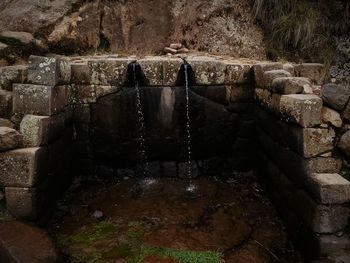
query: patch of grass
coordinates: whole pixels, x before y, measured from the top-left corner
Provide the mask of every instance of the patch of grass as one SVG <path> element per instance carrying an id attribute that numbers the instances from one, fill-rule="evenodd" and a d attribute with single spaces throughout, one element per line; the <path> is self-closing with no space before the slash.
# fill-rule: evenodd
<path id="1" fill-rule="evenodd" d="M 90 245 L 98 241 L 111 237 L 116 233 L 117 229 L 117 228 L 112 222 L 108 221 L 101 221 L 90 230 L 84 230 L 74 235 L 70 236 L 66 236 L 62 237 L 59 243 L 63 245 L 64 246 L 68 246 L 74 244 L 85 244 Z"/>
<path id="2" fill-rule="evenodd" d="M 222 262 L 222 254 L 217 252 L 207 251 L 201 251 L 179 250 L 169 248 L 157 247 L 149 247 L 145 246 L 141 248 L 141 253 L 139 257 L 139 261 L 134 263 L 141 263 L 143 259 L 149 256 L 159 256 L 164 258 L 168 258 L 182 263 L 218 263 Z"/>

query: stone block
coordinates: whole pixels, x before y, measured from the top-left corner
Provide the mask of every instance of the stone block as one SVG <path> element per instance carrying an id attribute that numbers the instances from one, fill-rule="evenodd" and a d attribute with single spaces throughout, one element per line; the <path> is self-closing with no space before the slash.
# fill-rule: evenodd
<path id="1" fill-rule="evenodd" d="M 22 135 L 23 135 L 26 146 L 31 147 L 38 147 L 43 145 L 47 145 L 49 140 L 50 121 L 50 117 L 46 116 L 26 115 L 25 115 L 20 124 L 20 130 Z"/>
<path id="2" fill-rule="evenodd" d="M 0 125 L 0 152 L 3 151 L 11 150 L 16 148 L 20 148 L 21 147 L 23 143 L 23 139 L 22 135 L 15 130 L 11 128 L 5 127 L 1 127 Z"/>
<path id="3" fill-rule="evenodd" d="M 325 73 L 324 72 L 324 68 L 323 64 L 315 63 L 304 63 L 300 64 L 296 64 L 294 65 L 295 73 L 297 77 L 305 77 L 311 79 L 312 82 L 317 84 L 320 85 L 323 83 Z"/>
<path id="4" fill-rule="evenodd" d="M 0 90 L 0 118 L 10 118 L 12 114 L 12 92 L 4 90 Z"/>
<path id="5" fill-rule="evenodd" d="M 274 92 L 281 94 L 296 94 L 303 93 L 308 94 L 312 93 L 312 85 L 308 78 L 294 77 L 278 77 L 280 78 L 275 78 L 272 82 L 271 87 L 271 91 Z"/>
<path id="6" fill-rule="evenodd" d="M 39 194 L 35 188 L 11 187 L 6 187 L 5 189 L 6 203 L 8 211 L 15 217 L 21 219 L 32 221 L 36 220 L 38 218 L 39 214 L 40 207 L 39 202 Z"/>
<path id="7" fill-rule="evenodd" d="M 91 84 L 91 78 L 92 74 L 91 73 L 91 69 L 88 64 L 87 62 L 81 62 L 79 63 L 72 63 L 71 66 L 71 70 L 72 74 L 71 79 L 71 83 L 76 84 Z"/>
<path id="8" fill-rule="evenodd" d="M 292 77 L 292 76 L 289 72 L 282 69 L 277 69 L 279 70 L 274 70 L 266 71 L 263 73 L 264 85 L 266 87 L 270 87 L 272 84 L 273 80 L 277 78 L 288 77 Z"/>
<path id="9" fill-rule="evenodd" d="M 58 84 L 69 84 L 71 79 L 71 67 L 70 63 L 60 58 L 35 56 L 29 56 L 28 80 L 28 82 L 39 85 L 54 86 Z"/>
<path id="10" fill-rule="evenodd" d="M 195 84 L 198 85 L 224 85 L 225 83 L 225 73 L 226 67 L 225 63 L 222 62 L 211 58 L 203 57 L 196 57 L 188 59 L 188 62 L 192 68 L 195 78 Z"/>
<path id="11" fill-rule="evenodd" d="M 12 89 L 12 83 L 24 83 L 27 79 L 27 66 L 19 65 L 17 66 L 9 66 L 0 68 L 0 89 L 8 90 L 11 91 Z"/>
<path id="12" fill-rule="evenodd" d="M 281 95 L 262 89 L 255 89 L 255 97 L 261 105 L 269 110 L 282 117 L 285 121 L 295 123 L 303 127 L 311 127 L 319 125 L 321 122 L 321 118 L 322 100 L 318 96 L 309 94 L 299 94 Z"/>
<path id="13" fill-rule="evenodd" d="M 254 89 L 251 87 L 247 85 L 232 85 L 230 86 L 226 86 L 227 92 L 227 97 L 230 99 L 227 99 L 231 102 L 248 102 L 253 101 L 254 97 Z"/>
<path id="14" fill-rule="evenodd" d="M 290 147 L 284 147 L 279 144 L 272 139 L 262 129 L 258 128 L 257 133 L 261 149 L 265 152 L 272 161 L 277 164 L 282 172 L 292 181 L 298 186 L 303 187 L 307 186 L 308 179 L 312 173 L 338 173 L 341 168 L 341 160 L 335 158 L 327 157 L 304 158 L 288 148 Z"/>
<path id="15" fill-rule="evenodd" d="M 333 145 L 335 133 L 332 129 L 322 128 L 304 128 L 296 125 L 292 125 L 280 120 L 277 118 L 261 109 L 256 112 L 257 119 L 256 120 L 259 126 L 277 142 L 282 145 L 288 147 L 300 155 L 304 157 L 310 157 L 317 156 L 323 153 L 333 150 Z"/>
<path id="16" fill-rule="evenodd" d="M 144 74 L 147 80 L 147 84 L 151 86 L 159 86 L 163 85 L 163 61 L 164 60 L 159 57 L 155 57 L 151 58 L 146 58 L 138 60 L 138 64 L 139 63 Z"/>
<path id="17" fill-rule="evenodd" d="M 226 85 L 239 84 L 248 84 L 252 82 L 252 65 L 248 64 L 238 64 L 234 63 L 232 64 L 230 63 L 226 65 L 225 82 Z"/>
<path id="18" fill-rule="evenodd" d="M 316 199 L 319 203 L 326 204 L 340 204 L 348 202 L 350 199 L 350 182 L 338 174 L 334 173 L 333 174 L 325 173 L 315 173 L 310 176 L 309 185 L 310 185 L 309 190 L 310 188 L 312 194 Z"/>
<path id="19" fill-rule="evenodd" d="M 127 75 L 128 65 L 135 60 L 129 58 L 115 58 L 111 59 L 103 59 L 105 60 L 100 59 L 92 60 L 88 61 L 88 64 L 91 69 L 91 83 L 97 85 L 102 85 L 121 86 L 126 83 L 127 79 Z"/>
<path id="20" fill-rule="evenodd" d="M 168 58 L 163 61 L 163 85 L 166 86 L 175 86 L 181 66 L 183 63 L 182 59 L 178 58 Z"/>
<path id="21" fill-rule="evenodd" d="M 331 125 L 338 128 L 342 127 L 342 125 L 343 123 L 339 113 L 336 111 L 327 107 L 322 107 L 321 116 L 323 122 Z"/>
<path id="22" fill-rule="evenodd" d="M 283 65 L 280 63 L 258 63 L 260 64 L 255 64 L 253 67 L 255 83 L 256 87 L 261 88 L 263 88 L 265 85 L 263 76 L 264 72 L 272 70 L 276 70 L 283 69 Z"/>
<path id="23" fill-rule="evenodd" d="M 31 187 L 37 184 L 41 179 L 47 175 L 47 160 L 48 162 L 47 150 L 44 146 L 40 148 L 27 148 L 14 150 L 0 153 L 0 169 L 1 173 L 0 178 L 0 184 L 7 186 Z"/>
<path id="24" fill-rule="evenodd" d="M 322 100 L 318 96 L 314 95 L 294 94 L 289 95 L 282 95 L 280 102 L 280 107 L 279 109 L 283 115 L 287 115 L 287 119 L 300 125 L 304 127 L 312 127 L 320 124 L 321 118 Z"/>
<path id="25" fill-rule="evenodd" d="M 309 197 L 305 191 L 301 188 L 296 187 L 283 173 L 275 163 L 269 162 L 268 165 L 268 175 L 273 182 L 276 190 L 286 201 L 285 205 L 294 212 L 304 221 L 307 226 L 317 233 L 334 233 L 346 228 L 349 215 L 349 208 L 339 205 L 334 205 L 330 206 L 317 204 L 313 199 Z"/>
<path id="26" fill-rule="evenodd" d="M 327 84 L 322 86 L 321 93 L 321 97 L 326 105 L 336 110 L 340 110 L 344 109 L 345 106 L 349 100 L 350 96 L 350 89 L 347 87 L 342 85 L 332 84 Z"/>
<path id="27" fill-rule="evenodd" d="M 16 117 L 21 117 L 27 114 L 49 116 L 63 111 L 66 105 L 68 104 L 67 99 L 67 86 L 46 86 L 27 84 L 14 84 L 13 87 L 13 111 Z"/>

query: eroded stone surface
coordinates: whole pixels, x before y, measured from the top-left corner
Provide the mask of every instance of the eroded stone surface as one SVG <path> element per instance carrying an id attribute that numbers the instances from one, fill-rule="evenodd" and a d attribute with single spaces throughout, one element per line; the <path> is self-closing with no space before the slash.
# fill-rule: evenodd
<path id="1" fill-rule="evenodd" d="M 263 76 L 264 72 L 272 70 L 278 70 L 283 68 L 283 65 L 280 63 L 258 63 L 253 66 L 255 81 L 255 83 L 256 87 L 263 88 L 264 86 L 264 81 Z"/>
<path id="2" fill-rule="evenodd" d="M 12 92 L 0 89 L 0 118 L 10 118 L 12 113 Z"/>
<path id="3" fill-rule="evenodd" d="M 191 66 L 194 72 L 195 78 L 195 83 L 198 85 L 223 85 L 225 82 L 225 72 L 226 66 L 223 62 L 219 61 L 212 60 L 208 58 L 202 57 L 204 58 L 194 58 L 188 59 L 188 62 Z"/>
<path id="4" fill-rule="evenodd" d="M 1 127 L 0 125 L 0 152 L 3 151 L 9 150 L 21 147 L 23 142 L 23 139 L 21 135 L 15 130 L 11 128 L 5 127 Z"/>
<path id="5" fill-rule="evenodd" d="M 38 147 L 42 145 L 46 145 L 48 142 L 48 137 L 50 126 L 50 117 L 46 116 L 25 115 L 20 124 L 20 130 L 22 135 L 23 135 L 26 145 L 30 147 Z"/>
<path id="6" fill-rule="evenodd" d="M 338 128 L 342 127 L 343 123 L 339 113 L 338 112 L 327 107 L 322 107 L 322 121 L 329 124 L 333 125 L 333 126 Z"/>

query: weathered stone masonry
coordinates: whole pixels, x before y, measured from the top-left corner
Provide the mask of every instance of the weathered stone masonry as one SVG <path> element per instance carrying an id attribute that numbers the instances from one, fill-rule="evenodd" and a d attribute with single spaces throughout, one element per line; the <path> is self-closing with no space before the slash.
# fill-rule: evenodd
<path id="1" fill-rule="evenodd" d="M 194 146 L 195 170 L 210 175 L 210 166 L 223 156 L 236 161 L 236 168 L 243 169 L 248 161 L 259 163 L 257 170 L 284 216 L 291 233 L 310 258 L 327 258 L 335 260 L 345 256 L 350 249 L 350 239 L 347 231 L 349 216 L 350 182 L 340 175 L 349 147 L 345 125 L 350 94 L 345 88 L 341 95 L 334 96 L 334 84 L 323 85 L 322 64 L 253 63 L 207 57 L 187 57 L 193 71 L 191 96 L 193 119 Z M 103 57 L 83 58 L 67 62 L 58 58 L 46 58 L 32 56 L 28 67 L 7 67 L 0 70 L 0 185 L 4 187 L 8 210 L 17 217 L 32 220 L 37 219 L 47 208 L 47 203 L 57 196 L 65 177 L 73 176 L 68 172 L 73 159 L 75 168 L 115 175 L 135 173 L 130 167 L 137 164 L 137 131 L 134 120 L 134 89 L 127 85 L 128 65 L 135 60 L 130 58 Z M 137 60 L 144 74 L 145 82 L 142 88 L 146 118 L 151 166 L 153 173 L 182 176 L 185 159 L 182 143 L 184 96 L 179 77 L 179 71 L 183 62 L 179 57 L 150 57 Z"/>

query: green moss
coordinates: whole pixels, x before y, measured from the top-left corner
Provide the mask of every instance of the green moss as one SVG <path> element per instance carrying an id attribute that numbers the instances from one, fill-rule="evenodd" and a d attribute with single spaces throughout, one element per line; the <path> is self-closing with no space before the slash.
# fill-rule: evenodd
<path id="1" fill-rule="evenodd" d="M 74 235 L 70 236 L 65 236 L 60 239 L 59 238 L 59 243 L 63 245 L 64 246 L 68 246 L 74 244 L 85 244 L 90 245 L 96 242 L 97 241 L 105 239 L 111 237 L 116 233 L 117 229 L 117 228 L 112 222 L 108 221 L 102 221 L 98 223 L 98 224 L 94 226 L 92 230 L 85 230 Z"/>

